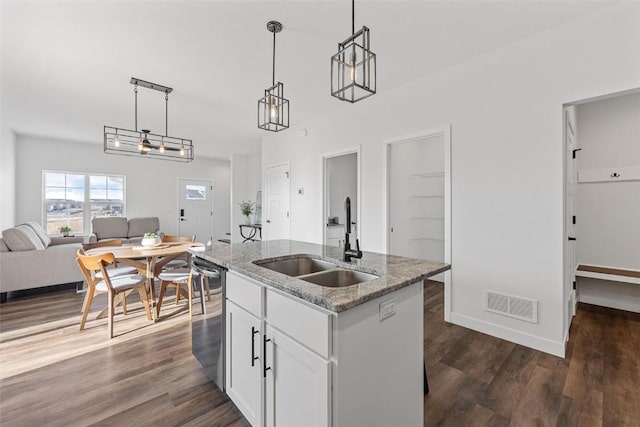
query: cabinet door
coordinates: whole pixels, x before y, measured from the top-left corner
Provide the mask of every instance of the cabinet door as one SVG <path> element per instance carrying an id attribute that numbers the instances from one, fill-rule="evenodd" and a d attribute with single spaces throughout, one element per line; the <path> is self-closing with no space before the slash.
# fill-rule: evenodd
<path id="1" fill-rule="evenodd" d="M 330 370 L 328 361 L 318 356 L 298 343 L 267 325 L 266 335 L 270 340 L 266 345 L 266 366 L 271 369 L 266 370 L 266 389 L 265 393 L 266 403 L 265 414 L 267 427 L 328 426 L 330 417 L 329 396 L 329 378 Z"/>
<path id="2" fill-rule="evenodd" d="M 226 392 L 253 427 L 261 426 L 262 392 L 262 362 L 259 356 L 262 343 L 260 325 L 260 320 L 227 299 L 226 306 Z"/>

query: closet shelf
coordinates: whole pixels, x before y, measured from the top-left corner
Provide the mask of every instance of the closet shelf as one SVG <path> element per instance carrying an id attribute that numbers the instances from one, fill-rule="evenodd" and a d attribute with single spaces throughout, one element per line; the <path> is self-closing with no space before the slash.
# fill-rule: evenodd
<path id="1" fill-rule="evenodd" d="M 409 198 L 415 199 L 434 198 L 444 198 L 444 195 L 410 195 Z"/>
<path id="2" fill-rule="evenodd" d="M 431 173 L 411 174 L 409 175 L 409 179 L 426 179 L 440 177 L 444 177 L 444 172 L 433 172 L 435 173 Z"/>
<path id="3" fill-rule="evenodd" d="M 578 264 L 575 273 L 577 277 L 584 277 L 628 283 L 636 284 L 640 285 L 640 270 L 612 267 L 594 265 L 582 264 Z"/>
<path id="4" fill-rule="evenodd" d="M 410 241 L 418 241 L 422 240 L 437 241 L 444 241 L 444 238 L 425 237 L 415 237 L 407 239 Z"/>

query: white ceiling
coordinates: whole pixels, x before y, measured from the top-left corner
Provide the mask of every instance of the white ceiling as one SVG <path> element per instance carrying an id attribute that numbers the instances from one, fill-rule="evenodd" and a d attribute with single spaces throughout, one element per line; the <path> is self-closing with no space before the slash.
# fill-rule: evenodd
<path id="1" fill-rule="evenodd" d="M 38 135 L 101 144 L 103 125 L 134 128 L 134 102 L 131 76 L 173 87 L 169 102 L 169 135 L 193 139 L 197 155 L 227 159 L 231 153 L 257 152 L 263 131 L 257 129 L 257 102 L 271 82 L 271 34 L 266 29 L 266 22 L 273 19 L 283 22 L 284 29 L 277 37 L 276 79 L 285 84 L 285 96 L 291 100 L 291 130 L 302 127 L 305 120 L 352 106 L 329 96 L 330 57 L 351 31 L 350 1 L 144 1 L 1 1 L 1 80 L 2 124 L 20 134 Z M 607 2 L 557 1 L 373 1 L 356 1 L 356 28 L 366 24 L 371 30 L 372 50 L 378 55 L 378 92 L 385 91 L 606 7 Z M 139 128 L 149 128 L 156 133 L 164 132 L 164 96 L 161 92 L 139 89 Z"/>

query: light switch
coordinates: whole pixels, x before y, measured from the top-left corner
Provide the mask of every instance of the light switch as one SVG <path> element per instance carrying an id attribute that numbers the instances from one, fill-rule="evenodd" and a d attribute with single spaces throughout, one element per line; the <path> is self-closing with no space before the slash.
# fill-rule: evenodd
<path id="1" fill-rule="evenodd" d="M 395 299 L 391 299 L 380 303 L 379 310 L 379 317 L 380 321 L 382 321 L 392 316 L 396 313 L 395 308 Z"/>

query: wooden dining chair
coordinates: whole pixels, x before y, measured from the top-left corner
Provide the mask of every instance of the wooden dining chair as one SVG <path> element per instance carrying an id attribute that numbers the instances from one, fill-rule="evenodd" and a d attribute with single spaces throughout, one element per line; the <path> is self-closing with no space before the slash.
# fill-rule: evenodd
<path id="1" fill-rule="evenodd" d="M 84 255 L 86 251 L 97 248 L 118 247 L 122 246 L 122 241 L 119 239 L 109 239 L 107 240 L 103 240 L 99 242 L 89 243 L 83 243 L 81 253 Z M 118 276 L 129 274 L 134 274 L 138 273 L 138 269 L 132 266 L 125 265 L 119 266 L 115 263 L 107 269 L 111 278 Z M 127 313 L 126 304 L 126 297 L 129 292 L 121 294 L 121 301 L 125 315 Z M 102 273 L 98 271 L 93 273 L 95 280 L 102 280 Z M 87 300 L 85 298 L 81 313 L 85 312 Z"/>
<path id="2" fill-rule="evenodd" d="M 162 271 L 158 276 L 158 278 L 161 282 L 160 292 L 159 294 L 157 306 L 157 316 L 159 317 L 163 300 L 167 287 L 175 287 L 176 291 L 176 304 L 178 304 L 181 293 L 187 298 L 190 318 L 192 317 L 192 306 L 193 284 L 193 272 L 190 268 L 186 267 L 184 268 L 175 268 Z M 186 290 L 181 286 L 186 284 Z"/>
<path id="3" fill-rule="evenodd" d="M 77 263 L 88 285 L 88 289 L 85 298 L 85 307 L 83 311 L 80 326 L 80 332 L 84 329 L 88 313 L 92 302 L 96 295 L 106 293 L 108 294 L 108 334 L 110 339 L 113 338 L 113 322 L 115 307 L 115 298 L 133 289 L 137 290 L 146 312 L 147 319 L 151 321 L 151 315 L 146 288 L 146 277 L 138 274 L 130 274 L 111 277 L 106 267 L 114 263 L 115 259 L 113 253 L 105 253 L 94 255 L 85 255 L 79 250 L 77 254 Z M 96 275 L 100 271 L 102 279 L 96 279 Z"/>
<path id="4" fill-rule="evenodd" d="M 189 236 L 184 236 L 164 235 L 162 239 L 162 243 L 190 243 L 195 242 L 195 235 Z M 179 268 L 183 268 L 188 266 L 188 253 L 186 256 L 182 256 L 171 260 L 162 266 L 165 269 Z"/>

